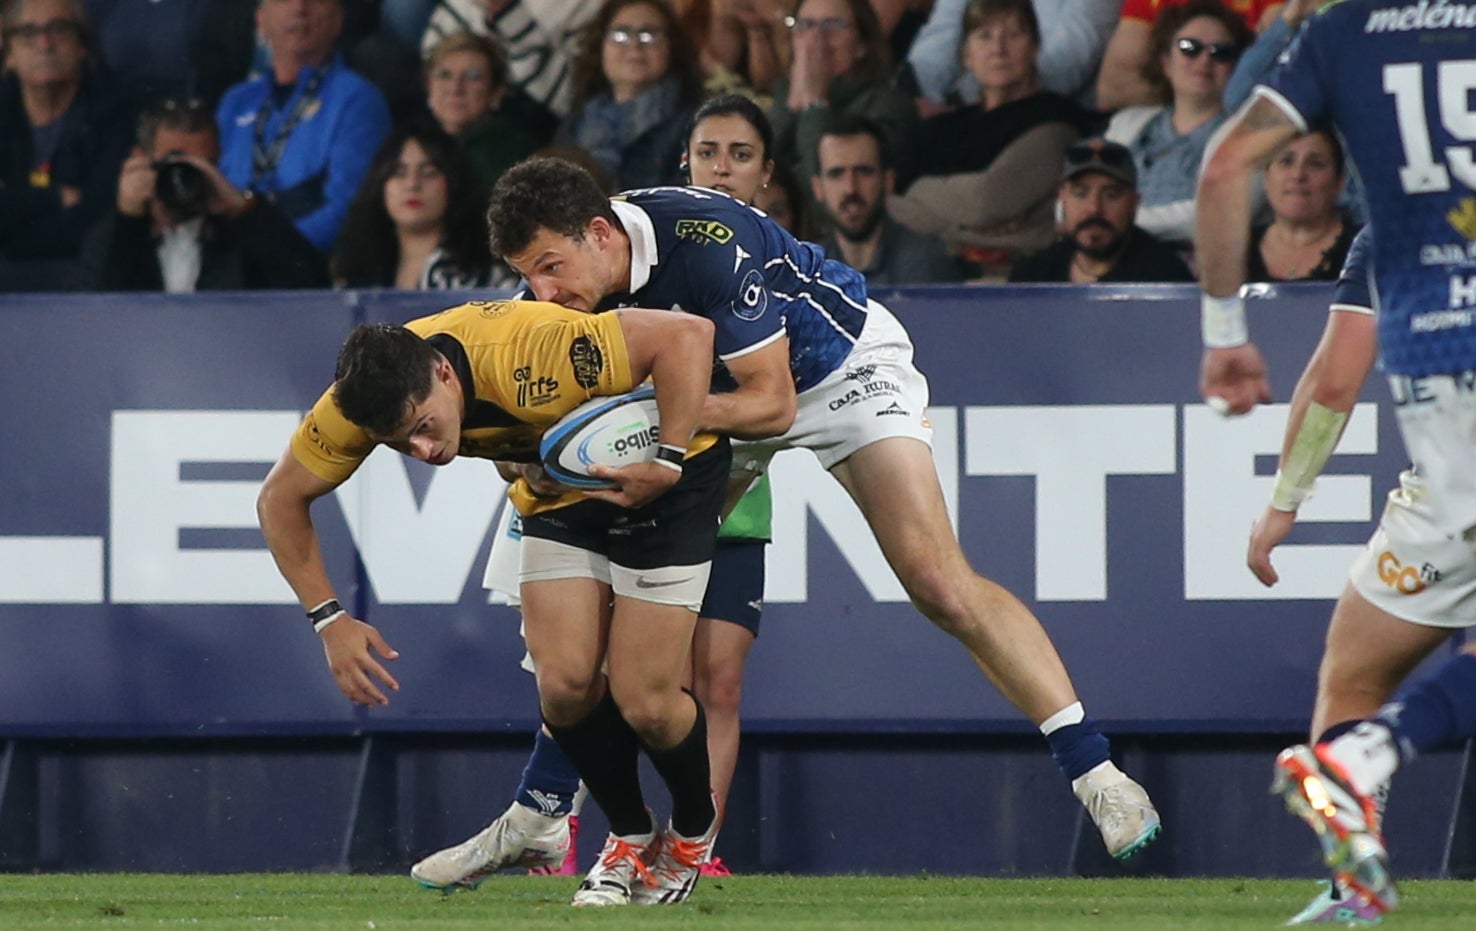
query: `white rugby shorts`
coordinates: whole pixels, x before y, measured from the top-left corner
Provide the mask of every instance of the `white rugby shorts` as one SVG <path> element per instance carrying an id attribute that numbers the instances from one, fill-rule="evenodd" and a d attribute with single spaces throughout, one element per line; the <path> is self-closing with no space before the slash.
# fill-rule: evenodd
<path id="1" fill-rule="evenodd" d="M 867 319 L 860 337 L 843 364 L 819 383 L 799 395 L 797 415 L 791 429 L 781 436 L 762 440 L 733 442 L 733 471 L 764 472 L 774 454 L 787 448 L 810 449 L 827 470 L 871 443 L 891 437 L 913 437 L 931 446 L 932 428 L 925 415 L 930 395 L 926 378 L 913 363 L 913 347 L 905 329 L 884 305 L 869 299 Z"/>

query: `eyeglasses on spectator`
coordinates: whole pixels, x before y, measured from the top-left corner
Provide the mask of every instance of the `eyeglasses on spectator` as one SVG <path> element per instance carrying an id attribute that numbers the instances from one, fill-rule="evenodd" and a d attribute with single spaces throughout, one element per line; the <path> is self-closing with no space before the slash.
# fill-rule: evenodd
<path id="1" fill-rule="evenodd" d="M 665 41 L 666 34 L 664 29 L 642 29 L 636 30 L 621 28 L 614 28 L 607 31 L 606 36 L 608 41 L 618 46 L 628 46 L 633 44 L 643 47 L 649 47 Z"/>
<path id="2" fill-rule="evenodd" d="M 55 41 L 68 38 L 79 39 L 82 34 L 81 25 L 74 20 L 58 17 L 42 23 L 21 23 L 5 31 L 6 38 L 12 38 L 23 44 L 35 44 L 43 35 Z"/>

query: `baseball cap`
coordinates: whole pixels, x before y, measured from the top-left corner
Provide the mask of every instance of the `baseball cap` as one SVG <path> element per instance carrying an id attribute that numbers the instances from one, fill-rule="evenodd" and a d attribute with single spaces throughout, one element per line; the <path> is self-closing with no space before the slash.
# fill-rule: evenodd
<path id="1" fill-rule="evenodd" d="M 1092 138 L 1075 143 L 1066 150 L 1061 180 L 1066 181 L 1086 172 L 1094 171 L 1103 173 L 1132 187 L 1136 187 L 1137 175 L 1131 152 L 1123 145 L 1100 138 Z"/>

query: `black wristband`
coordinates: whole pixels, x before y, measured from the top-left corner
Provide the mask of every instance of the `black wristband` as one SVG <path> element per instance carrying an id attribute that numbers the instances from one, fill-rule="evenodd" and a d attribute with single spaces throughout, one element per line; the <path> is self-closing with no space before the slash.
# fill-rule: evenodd
<path id="1" fill-rule="evenodd" d="M 677 465 L 682 466 L 686 457 L 687 449 L 664 443 L 658 446 L 655 455 L 655 459 Z"/>
<path id="2" fill-rule="evenodd" d="M 337 599 L 329 599 L 306 613 L 310 622 L 316 626 L 320 622 L 326 620 L 344 610 Z"/>

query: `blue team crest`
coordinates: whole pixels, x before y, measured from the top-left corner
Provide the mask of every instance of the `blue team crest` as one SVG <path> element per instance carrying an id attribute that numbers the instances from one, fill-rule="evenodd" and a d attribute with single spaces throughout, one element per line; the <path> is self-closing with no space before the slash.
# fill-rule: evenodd
<path id="1" fill-rule="evenodd" d="M 740 283 L 738 298 L 732 303 L 732 311 L 739 318 L 746 321 L 755 321 L 761 318 L 767 309 L 768 293 L 763 276 L 757 269 L 750 269 Z"/>

